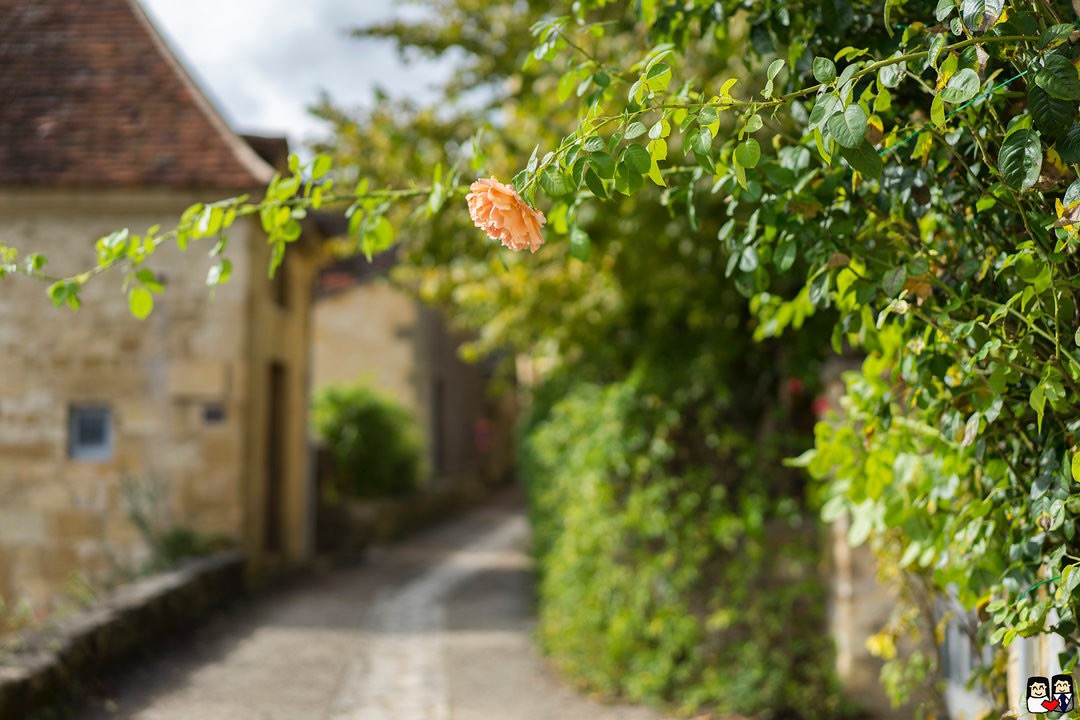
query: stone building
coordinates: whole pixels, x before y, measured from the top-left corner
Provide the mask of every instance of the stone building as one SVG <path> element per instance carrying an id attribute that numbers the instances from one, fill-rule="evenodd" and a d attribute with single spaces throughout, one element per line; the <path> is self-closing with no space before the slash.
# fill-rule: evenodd
<path id="1" fill-rule="evenodd" d="M 325 267 L 320 275 L 314 313 L 313 386 L 316 391 L 332 385 L 361 382 L 377 388 L 397 401 L 417 419 L 424 433 L 427 471 L 435 484 L 477 479 L 492 482 L 503 480 L 510 471 L 513 439 L 514 407 L 512 393 L 490 394 L 494 370 L 492 363 L 468 364 L 459 359 L 458 348 L 468 337 L 452 331 L 439 311 L 425 305 L 389 281 L 389 273 L 396 261 L 396 252 L 386 252 L 369 262 L 362 257 L 341 260 Z"/>
<path id="2" fill-rule="evenodd" d="M 211 293 L 207 286 L 211 241 L 199 241 L 183 252 L 166 245 L 144 264 L 165 288 L 147 320 L 132 318 L 122 286 L 127 270 L 118 268 L 86 283 L 80 311 L 53 307 L 46 296 L 47 283 L 16 276 L 0 279 L 0 598 L 46 604 L 77 575 L 104 583 L 144 564 L 150 552 L 147 536 L 132 522 L 133 508 L 141 509 L 155 533 L 181 527 L 200 536 L 217 536 L 246 550 L 255 567 L 304 559 L 310 547 L 311 491 L 306 426 L 311 294 L 321 245 L 311 236 L 294 243 L 278 276 L 268 280 L 269 249 L 257 220 L 241 220 L 227 233 L 232 279 Z M 46 255 L 49 275 L 66 276 L 93 267 L 97 239 L 122 227 L 140 235 L 152 226 L 172 227 L 191 203 L 260 192 L 274 172 L 269 163 L 229 128 L 178 63 L 135 0 L 0 0 L 0 244 Z M 280 143 L 263 140 L 261 147 L 281 149 Z"/>

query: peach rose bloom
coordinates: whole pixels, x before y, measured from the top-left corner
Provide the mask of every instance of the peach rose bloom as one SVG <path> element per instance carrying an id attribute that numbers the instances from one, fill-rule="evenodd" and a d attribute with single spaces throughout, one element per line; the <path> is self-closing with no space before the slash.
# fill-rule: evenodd
<path id="1" fill-rule="evenodd" d="M 540 228 L 547 222 L 543 213 L 530 207 L 519 195 L 513 187 L 501 183 L 493 178 L 476 180 L 470 187 L 471 192 L 466 195 L 470 216 L 476 226 L 511 250 L 518 251 L 528 248 L 534 254 L 544 243 Z"/>

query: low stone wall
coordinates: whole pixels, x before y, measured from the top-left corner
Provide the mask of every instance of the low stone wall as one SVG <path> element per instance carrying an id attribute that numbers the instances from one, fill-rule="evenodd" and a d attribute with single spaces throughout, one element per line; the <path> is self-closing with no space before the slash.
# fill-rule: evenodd
<path id="1" fill-rule="evenodd" d="M 239 552 L 228 552 L 190 562 L 175 570 L 125 586 L 99 605 L 42 627 L 17 634 L 0 646 L 0 720 L 23 720 L 48 707 L 62 702 L 89 677 L 100 672 L 110 664 L 129 656 L 149 642 L 196 622 L 209 611 L 243 594 L 245 586 L 245 561 Z"/>
<path id="2" fill-rule="evenodd" d="M 374 500 L 349 500 L 330 505 L 324 503 L 320 506 L 317 524 L 317 551 L 324 555 L 358 555 L 374 543 L 396 539 L 431 526 L 467 508 L 473 507 L 481 500 L 494 494 L 507 486 L 506 482 L 493 484 L 475 480 L 463 480 L 441 487 L 427 488 L 402 497 Z"/>

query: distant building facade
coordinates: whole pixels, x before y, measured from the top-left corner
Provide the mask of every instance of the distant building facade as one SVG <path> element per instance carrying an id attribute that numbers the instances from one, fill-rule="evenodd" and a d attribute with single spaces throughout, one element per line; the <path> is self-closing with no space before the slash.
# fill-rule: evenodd
<path id="1" fill-rule="evenodd" d="M 21 277 L 0 278 L 0 599 L 46 604 L 77 575 L 102 582 L 145 561 L 151 549 L 131 517 L 138 502 L 155 523 L 224 538 L 247 551 L 255 566 L 300 560 L 310 552 L 312 495 L 306 425 L 312 293 L 320 249 L 312 238 L 294 243 L 276 279 L 266 277 L 270 251 L 257 219 L 246 219 L 227 231 L 232 278 L 211 295 L 207 285 L 210 241 L 197 242 L 184 253 L 165 246 L 144 264 L 166 288 L 146 321 L 132 318 L 122 286 L 123 267 L 87 282 L 79 312 L 51 307 L 44 284 Z M 172 55 L 135 0 L 0 0 L 0 243 L 47 256 L 49 273 L 61 277 L 93 267 L 97 238 L 123 227 L 139 235 L 155 224 L 170 229 L 190 204 L 261 192 L 274 169 L 221 119 Z M 281 144 L 262 140 L 263 151 Z"/>
<path id="2" fill-rule="evenodd" d="M 369 262 L 361 257 L 340 261 L 322 269 L 314 312 L 313 385 L 316 391 L 334 385 L 362 382 L 382 391 L 402 404 L 418 421 L 424 432 L 427 468 L 434 482 L 452 482 L 459 479 L 502 480 L 511 470 L 514 406 L 512 393 L 492 394 L 493 363 L 469 364 L 460 359 L 458 350 L 468 336 L 451 331 L 441 312 L 425 305 L 393 284 L 387 276 L 395 262 L 395 254 L 389 251 Z"/>

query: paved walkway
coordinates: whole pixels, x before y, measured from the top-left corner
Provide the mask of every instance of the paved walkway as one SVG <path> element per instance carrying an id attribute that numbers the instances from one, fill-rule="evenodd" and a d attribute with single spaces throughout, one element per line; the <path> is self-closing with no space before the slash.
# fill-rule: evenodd
<path id="1" fill-rule="evenodd" d="M 401 544 L 373 550 L 362 564 L 329 572 L 299 586 L 255 602 L 250 609 L 213 621 L 179 647 L 131 670 L 114 686 L 99 691 L 75 717 L 86 720 L 499 720 L 656 720 L 658 716 L 644 709 L 604 705 L 583 697 L 560 682 L 533 650 L 529 635 L 532 625 L 531 575 L 525 550 L 528 530 L 518 502 L 508 496 L 486 508 Z"/>

